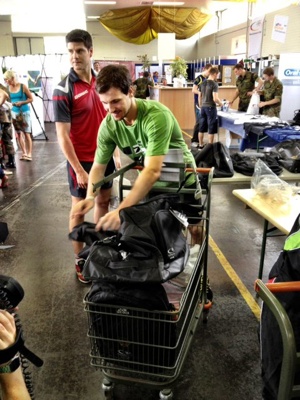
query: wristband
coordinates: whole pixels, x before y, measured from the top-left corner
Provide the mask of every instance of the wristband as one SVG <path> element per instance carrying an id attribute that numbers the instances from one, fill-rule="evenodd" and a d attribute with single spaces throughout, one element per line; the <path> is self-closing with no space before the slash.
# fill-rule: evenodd
<path id="1" fill-rule="evenodd" d="M 95 199 L 94 196 L 88 196 L 84 199 L 87 200 L 92 200 L 94 202 Z"/>
<path id="2" fill-rule="evenodd" d="M 11 373 L 16 371 L 20 366 L 20 359 L 18 353 L 8 364 L 1 366 L 0 367 L 0 374 L 7 373 Z"/>

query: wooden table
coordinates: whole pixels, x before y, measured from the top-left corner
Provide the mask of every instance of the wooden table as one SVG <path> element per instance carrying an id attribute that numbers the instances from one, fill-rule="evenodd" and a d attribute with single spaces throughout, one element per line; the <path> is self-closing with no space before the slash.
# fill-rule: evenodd
<path id="1" fill-rule="evenodd" d="M 270 200 L 257 196 L 254 189 L 239 189 L 237 190 L 233 190 L 233 194 L 258 214 L 264 218 L 264 223 L 262 243 L 261 253 L 258 277 L 260 280 L 262 277 L 267 236 L 272 236 L 271 234 L 277 228 L 282 234 L 287 235 L 289 234 L 297 217 L 300 213 L 300 195 L 291 196 L 289 200 L 283 204 L 274 203 Z M 273 227 L 269 228 L 270 223 Z"/>

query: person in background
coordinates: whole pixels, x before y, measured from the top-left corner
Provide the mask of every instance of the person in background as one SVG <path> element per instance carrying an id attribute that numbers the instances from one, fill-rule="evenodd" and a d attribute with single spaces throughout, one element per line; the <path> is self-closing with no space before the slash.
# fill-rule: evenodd
<path id="1" fill-rule="evenodd" d="M 2 133 L 2 146 L 0 146 L 0 164 L 2 169 L 11 168 L 16 168 L 15 159 L 15 149 L 13 143 L 13 130 L 12 125 L 11 106 L 8 90 L 0 82 L 0 139 Z M 2 149 L 3 146 L 6 155 L 8 155 L 8 161 L 4 166 L 4 155 Z"/>
<path id="2" fill-rule="evenodd" d="M 31 398 L 26 386 L 21 367 L 20 359 L 18 354 L 5 364 L 1 363 L 1 351 L 6 349 L 14 344 L 16 340 L 16 328 L 14 316 L 5 310 L 0 310 L 0 385 L 1 391 L 0 396 L 2 400 L 30 400 Z"/>
<path id="3" fill-rule="evenodd" d="M 96 62 L 94 62 L 93 66 L 95 74 L 97 75 L 100 71 L 100 64 L 97 60 Z"/>
<path id="4" fill-rule="evenodd" d="M 195 123 L 193 131 L 193 136 L 191 140 L 191 146 L 194 147 L 198 147 L 199 144 L 200 118 L 201 111 L 199 105 L 199 98 L 198 98 L 200 87 L 203 81 L 208 78 L 210 68 L 212 67 L 212 64 L 206 64 L 204 67 L 203 72 L 199 75 L 197 77 L 194 81 L 192 90 L 194 97 L 194 107 L 196 123 Z"/>
<path id="5" fill-rule="evenodd" d="M 238 63 L 232 68 L 237 78 L 236 81 L 236 86 L 237 88 L 235 92 L 234 98 L 229 102 L 229 106 L 231 106 L 235 100 L 239 97 L 238 111 L 242 111 L 246 112 L 250 103 L 251 97 L 254 92 L 254 90 L 259 91 L 263 84 L 263 80 L 259 77 L 257 73 L 248 71 L 245 70 L 242 64 Z M 255 87 L 256 82 L 257 82 L 257 86 Z"/>
<path id="6" fill-rule="evenodd" d="M 105 110 L 96 91 L 96 76 L 91 67 L 91 61 L 93 54 L 93 45 L 91 36 L 86 30 L 76 29 L 66 34 L 66 42 L 68 50 L 70 63 L 72 67 L 69 74 L 62 80 L 54 90 L 53 99 L 54 117 L 59 145 L 67 160 L 67 169 L 72 208 L 85 197 L 89 176 L 92 166 L 97 145 L 97 135 L 99 127 L 106 114 Z M 108 182 L 102 188 L 99 194 L 95 199 L 94 220 L 98 221 L 108 210 L 111 192 L 112 182 Z M 81 274 L 84 262 L 78 255 L 84 244 L 73 240 L 72 244 L 75 256 L 75 267 L 78 279 L 81 283 L 88 283 Z M 74 227 L 84 221 L 83 217 L 79 216 L 69 217 L 69 231 L 71 232 Z M 115 168 L 114 159 L 109 157 L 106 175 L 114 172 Z"/>
<path id="7" fill-rule="evenodd" d="M 20 160 L 25 161 L 32 161 L 32 142 L 31 131 L 32 129 L 29 104 L 33 102 L 33 97 L 30 91 L 27 86 L 23 84 L 18 82 L 17 76 L 14 71 L 9 70 L 4 73 L 4 78 L 5 82 L 9 85 L 9 93 L 11 102 L 13 106 L 11 111 L 13 120 L 15 127 L 18 144 L 22 151 L 22 155 Z M 18 123 L 18 117 L 21 117 L 23 123 Z"/>
<path id="8" fill-rule="evenodd" d="M 164 158 L 170 149 L 182 149 L 184 162 L 195 167 L 195 160 L 188 148 L 183 138 L 181 128 L 171 111 L 164 105 L 156 101 L 148 101 L 134 97 L 134 90 L 129 70 L 124 65 L 108 65 L 102 69 L 97 78 L 97 88 L 102 102 L 108 113 L 101 125 L 99 131 L 97 148 L 94 163 L 90 174 L 86 199 L 75 205 L 72 211 L 73 217 L 86 214 L 94 205 L 93 183 L 100 181 L 103 177 L 106 166 L 116 147 L 132 159 L 144 157 L 144 167 L 138 176 L 132 188 L 126 197 L 115 210 L 111 211 L 99 219 L 96 226 L 96 230 L 117 230 L 120 226 L 119 212 L 122 209 L 136 204 L 144 198 L 159 179 L 163 165 Z M 196 188 L 196 182 L 194 174 L 188 174 L 185 183 L 185 187 Z M 193 193 L 191 199 L 195 201 Z"/>
<path id="9" fill-rule="evenodd" d="M 153 74 L 153 78 L 154 84 L 157 84 L 159 79 L 159 75 L 158 71 L 155 71 Z"/>
<path id="10" fill-rule="evenodd" d="M 218 120 L 216 104 L 221 106 L 222 103 L 218 96 L 218 83 L 216 82 L 218 74 L 218 68 L 212 67 L 209 71 L 209 75 L 207 79 L 201 84 L 199 94 L 199 105 L 201 104 L 200 126 L 199 131 L 199 147 L 201 150 L 204 146 L 204 133 L 208 131 L 208 142 L 212 144 L 214 141 L 214 135 L 218 133 Z"/>
<path id="11" fill-rule="evenodd" d="M 135 92 L 135 97 L 138 98 L 145 99 L 150 96 L 149 86 L 153 87 L 154 85 L 153 81 L 152 81 L 150 73 L 148 71 L 144 71 L 143 73 L 143 77 L 141 78 L 136 79 L 132 84 L 136 87 Z"/>
<path id="12" fill-rule="evenodd" d="M 270 67 L 266 67 L 263 72 L 263 77 L 264 81 L 263 88 L 259 93 L 263 96 L 264 100 L 259 102 L 259 108 L 262 109 L 262 114 L 271 117 L 279 117 L 281 108 L 281 102 L 283 90 L 283 86 L 281 82 L 274 74 L 274 69 Z"/>

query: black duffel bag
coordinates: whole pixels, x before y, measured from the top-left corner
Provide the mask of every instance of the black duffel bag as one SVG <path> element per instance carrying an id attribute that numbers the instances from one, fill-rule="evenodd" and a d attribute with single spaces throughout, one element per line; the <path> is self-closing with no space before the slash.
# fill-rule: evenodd
<path id="1" fill-rule="evenodd" d="M 183 227 L 181 222 L 174 214 L 174 209 L 184 213 L 189 217 L 199 217 L 199 210 L 194 207 L 178 203 L 179 197 L 160 195 L 140 204 L 131 207 L 125 208 L 120 211 L 121 226 L 117 235 L 94 242 L 89 251 L 82 273 L 86 279 L 99 280 L 110 282 L 162 283 L 176 276 L 183 271 L 185 265 L 189 255 L 189 248 L 186 238 L 183 233 Z"/>

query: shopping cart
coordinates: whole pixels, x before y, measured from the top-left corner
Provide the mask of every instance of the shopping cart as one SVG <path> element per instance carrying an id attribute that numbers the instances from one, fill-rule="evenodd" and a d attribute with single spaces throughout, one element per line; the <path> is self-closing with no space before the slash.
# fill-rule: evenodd
<path id="1" fill-rule="evenodd" d="M 283 353 L 278 392 L 277 400 L 289 400 L 296 397 L 300 397 L 300 385 L 295 385 L 295 373 L 300 370 L 300 353 L 297 352 L 294 331 L 291 322 L 287 313 L 283 306 L 273 293 L 300 292 L 300 282 L 296 281 L 292 282 L 272 283 L 264 284 L 259 278 L 255 283 L 255 290 L 275 317 L 279 327 L 281 335 L 283 348 Z"/>
<path id="2" fill-rule="evenodd" d="M 186 232 L 189 244 L 193 247 L 192 238 L 197 231 L 199 244 L 194 266 L 178 306 L 172 311 L 151 311 L 139 308 L 108 305 L 90 302 L 87 294 L 84 300 L 84 305 L 88 318 L 88 335 L 91 347 L 91 365 L 101 370 L 104 376 L 102 387 L 106 399 L 113 399 L 113 388 L 115 383 L 136 383 L 160 390 L 158 398 L 168 400 L 173 398 L 172 386 L 179 375 L 186 357 L 198 324 L 201 318 L 205 321 L 211 304 L 207 299 L 207 264 L 211 193 L 211 185 L 213 174 L 213 169 L 199 169 L 196 171 L 208 175 L 207 189 L 202 189 L 201 204 L 202 215 L 194 221 L 190 220 Z M 183 177 L 186 170 L 186 165 L 179 163 L 168 163 L 166 167 L 178 169 L 179 176 Z M 130 189 L 130 187 L 122 186 L 122 175 L 119 182 L 121 191 Z M 181 193 L 194 193 L 196 189 L 182 189 Z M 174 188 L 165 191 L 174 193 Z M 167 175 L 174 173 L 168 169 Z M 200 203 L 196 202 L 195 207 L 199 207 Z M 102 327 L 111 327 L 107 331 Z M 189 234 L 193 227 L 193 235 Z M 157 189 L 161 194 L 162 188 Z M 176 182 L 180 182 L 177 176 Z"/>

